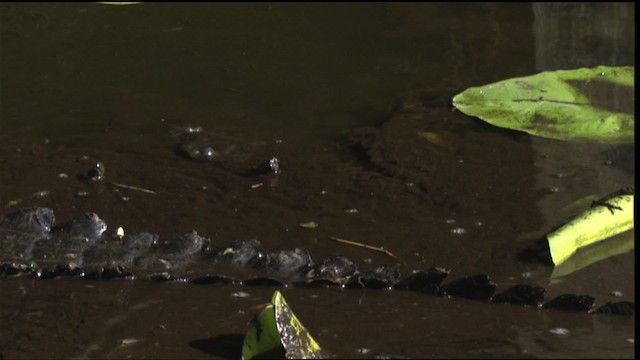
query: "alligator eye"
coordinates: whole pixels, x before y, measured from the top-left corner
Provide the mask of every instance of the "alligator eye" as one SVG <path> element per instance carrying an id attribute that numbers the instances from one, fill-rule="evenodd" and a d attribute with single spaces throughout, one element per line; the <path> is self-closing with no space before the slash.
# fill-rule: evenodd
<path id="1" fill-rule="evenodd" d="M 276 157 L 272 157 L 253 168 L 253 172 L 254 171 L 258 173 L 272 173 L 276 174 L 280 173 L 281 169 L 280 168 L 280 162 L 278 158 Z"/>
<path id="2" fill-rule="evenodd" d="M 78 176 L 82 179 L 90 181 L 100 181 L 104 179 L 105 175 L 105 169 L 104 165 L 100 162 L 97 162 L 93 167 L 88 170 L 83 174 Z"/>
<path id="3" fill-rule="evenodd" d="M 200 150 L 200 154 L 204 159 L 208 160 L 212 160 L 218 156 L 218 155 L 212 147 L 205 147 Z"/>

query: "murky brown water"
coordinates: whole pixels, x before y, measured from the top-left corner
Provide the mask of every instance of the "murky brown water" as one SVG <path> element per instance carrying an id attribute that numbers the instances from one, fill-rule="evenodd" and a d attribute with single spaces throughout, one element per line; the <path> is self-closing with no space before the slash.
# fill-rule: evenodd
<path id="1" fill-rule="evenodd" d="M 354 260 L 361 269 L 395 261 L 386 255 L 334 242 L 331 235 L 386 248 L 403 260 L 402 271 L 439 266 L 453 269 L 449 279 L 486 272 L 503 289 L 517 282 L 545 286 L 547 300 L 564 293 L 591 294 L 599 305 L 608 301 L 635 300 L 635 251 L 607 258 L 551 284 L 550 267 L 518 261 L 517 253 L 566 219 L 561 208 L 586 195 L 603 195 L 635 182 L 633 147 L 569 144 L 496 129 L 452 111 L 447 99 L 467 87 L 550 69 L 600 65 L 634 65 L 633 5 L 579 5 L 560 7 L 525 4 L 224 4 L 147 4 L 131 6 L 1 4 L 0 11 L 0 204 L 4 212 L 32 205 L 52 207 L 59 221 L 93 210 L 113 229 L 155 232 L 165 238 L 193 228 L 217 244 L 250 237 L 259 239 L 268 251 L 306 247 L 316 260 L 337 253 Z M 221 285 L 157 284 L 138 281 L 93 282 L 79 279 L 36 280 L 28 278 L 0 279 L 0 351 L 4 358 L 236 358 L 250 318 L 271 298 L 274 288 Z M 635 317 L 600 316 L 531 309 L 392 291 L 284 288 L 284 297 L 330 357 L 371 357 L 381 354 L 410 357 L 634 357 Z M 209 131 L 220 130 L 251 141 L 268 141 L 282 162 L 283 174 L 259 179 L 240 177 L 208 164 L 186 160 L 175 153 L 174 126 L 199 125 Z M 74 178 L 99 160 L 107 167 L 107 183 L 89 185 Z M 109 181 L 155 190 L 155 195 L 109 185 Z M 419 131 L 436 132 L 442 141 L 430 142 L 414 135 Z M 320 227 L 306 230 L 297 224 L 315 220 Z M 549 332 L 557 327 L 570 330 L 566 336 Z M 570 20 L 574 25 L 570 34 L 562 30 Z M 47 190 L 46 197 L 32 195 Z"/>

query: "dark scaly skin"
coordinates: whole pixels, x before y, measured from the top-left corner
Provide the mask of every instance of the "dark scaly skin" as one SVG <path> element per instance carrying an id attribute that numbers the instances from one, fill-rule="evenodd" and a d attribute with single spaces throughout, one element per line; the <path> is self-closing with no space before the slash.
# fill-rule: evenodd
<path id="1" fill-rule="evenodd" d="M 608 303 L 592 311 L 593 298 L 587 295 L 565 294 L 542 304 L 545 289 L 537 286 L 517 285 L 495 296 L 496 284 L 485 274 L 468 276 L 440 285 L 451 270 L 437 268 L 414 272 L 401 280 L 399 264 L 386 264 L 362 272 L 348 259 L 338 256 L 331 257 L 315 266 L 307 250 L 300 248 L 263 255 L 261 244 L 256 240 L 238 240 L 216 248 L 210 247 L 210 240 L 191 231 L 161 242 L 156 234 L 141 232 L 118 237 L 105 235 L 106 225 L 95 213 L 87 213 L 77 217 L 60 226 L 53 226 L 53 211 L 45 208 L 29 208 L 8 214 L 0 219 L 0 275 L 9 276 L 24 273 L 34 275 L 44 279 L 62 276 L 80 276 L 90 279 L 133 278 L 133 273 L 126 269 L 130 267 L 136 271 L 146 269 L 163 271 L 141 277 L 154 281 L 188 281 L 185 277 L 175 276 L 164 270 L 179 271 L 185 266 L 198 261 L 236 266 L 249 266 L 265 274 L 283 274 L 302 280 L 289 282 L 263 276 L 239 280 L 216 274 L 190 280 L 194 283 L 202 284 L 219 282 L 263 286 L 338 286 L 347 288 L 391 289 L 417 292 L 448 297 L 461 297 L 485 302 L 508 303 L 525 306 L 604 314 L 635 314 L 635 304 L 631 302 Z M 11 243 L 32 244 L 33 249 L 10 247 Z M 52 264 L 46 267 L 31 266 L 30 260 Z M 6 254 L 8 250 L 24 249 L 23 253 Z"/>

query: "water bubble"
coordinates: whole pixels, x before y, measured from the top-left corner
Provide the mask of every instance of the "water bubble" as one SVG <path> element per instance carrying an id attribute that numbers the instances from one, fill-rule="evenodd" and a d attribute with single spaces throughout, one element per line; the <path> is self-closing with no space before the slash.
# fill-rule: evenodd
<path id="1" fill-rule="evenodd" d="M 205 147 L 199 150 L 200 153 L 204 158 L 208 160 L 212 160 L 218 156 L 218 155 L 212 147 Z"/>

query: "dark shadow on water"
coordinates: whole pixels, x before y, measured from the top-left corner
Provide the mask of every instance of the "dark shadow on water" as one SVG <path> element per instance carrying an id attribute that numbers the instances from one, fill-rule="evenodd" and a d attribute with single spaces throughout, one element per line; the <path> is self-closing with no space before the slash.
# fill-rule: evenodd
<path id="1" fill-rule="evenodd" d="M 526 262 L 534 262 L 539 263 L 543 265 L 550 266 L 554 265 L 551 255 L 547 239 L 545 238 L 540 238 L 524 249 L 518 253 L 518 260 Z"/>
<path id="2" fill-rule="evenodd" d="M 208 354 L 227 359 L 241 359 L 244 336 L 237 334 L 222 334 L 211 338 L 194 340 L 189 343 L 192 347 Z"/>

